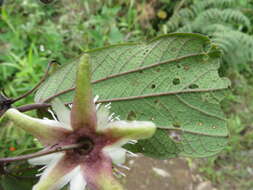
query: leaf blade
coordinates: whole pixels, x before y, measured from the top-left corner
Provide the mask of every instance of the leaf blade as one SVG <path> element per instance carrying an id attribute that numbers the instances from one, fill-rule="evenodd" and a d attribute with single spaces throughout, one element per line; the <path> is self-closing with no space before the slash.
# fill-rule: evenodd
<path id="1" fill-rule="evenodd" d="M 198 157 L 209 156 L 217 153 L 224 147 L 228 137 L 228 133 L 224 116 L 220 108 L 219 103 L 224 96 L 223 92 L 230 84 L 228 80 L 219 77 L 218 72 L 220 55 L 216 47 L 210 43 L 209 39 L 201 35 L 195 34 L 171 34 L 165 36 L 159 37 L 145 44 L 135 44 L 117 45 L 90 51 L 89 52 L 92 61 L 93 83 L 93 89 L 94 95 L 99 95 L 101 103 L 112 102 L 112 111 L 120 115 L 122 119 L 150 120 L 156 123 L 160 129 L 152 139 L 140 141 L 135 147 L 131 146 L 130 149 L 134 151 L 138 151 L 150 156 L 152 151 L 159 158 L 173 157 L 178 155 Z M 50 78 L 37 94 L 36 101 L 42 101 L 53 95 L 69 88 L 74 88 L 73 84 L 67 83 L 60 87 L 56 85 L 57 87 L 54 92 L 47 90 L 46 86 L 50 82 Z M 64 72 L 68 74 L 74 80 L 73 72 L 75 72 L 75 63 L 67 65 L 63 69 L 59 71 L 57 76 L 63 78 Z M 158 147 L 160 137 L 165 144 L 166 150 L 150 151 L 152 146 Z M 72 91 L 60 96 L 64 102 L 72 101 Z M 209 143 L 211 147 L 208 147 L 205 141 Z M 169 149 L 174 151 L 165 151 Z M 51 85 L 50 89 L 54 89 Z"/>

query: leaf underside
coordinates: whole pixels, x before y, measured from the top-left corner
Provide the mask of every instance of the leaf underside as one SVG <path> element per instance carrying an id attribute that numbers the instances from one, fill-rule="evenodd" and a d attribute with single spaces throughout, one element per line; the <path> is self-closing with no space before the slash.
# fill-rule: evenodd
<path id="1" fill-rule="evenodd" d="M 220 107 L 219 103 L 223 98 L 225 94 L 225 90 L 230 84 L 227 79 L 219 77 L 218 73 L 220 54 L 217 48 L 207 38 L 199 34 L 175 33 L 156 38 L 145 44 L 133 44 L 115 45 L 99 49 L 92 50 L 88 52 L 91 57 L 92 67 L 93 95 L 99 95 L 99 102 L 105 104 L 111 102 L 112 106 L 111 111 L 119 115 L 121 119 L 136 120 L 146 120 L 153 121 L 159 128 L 154 136 L 150 139 L 140 141 L 134 145 L 127 145 L 126 147 L 134 152 L 144 153 L 145 155 L 163 159 L 179 156 L 204 157 L 216 154 L 223 149 L 227 142 L 228 132 L 224 115 Z M 76 62 L 65 65 L 51 76 L 36 93 L 35 102 L 44 102 L 54 95 L 74 87 L 77 61 Z M 73 91 L 58 96 L 66 103 L 72 101 L 73 97 Z"/>

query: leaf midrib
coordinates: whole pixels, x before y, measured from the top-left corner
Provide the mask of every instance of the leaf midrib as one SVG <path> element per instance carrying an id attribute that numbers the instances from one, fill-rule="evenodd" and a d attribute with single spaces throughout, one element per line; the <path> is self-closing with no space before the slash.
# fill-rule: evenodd
<path id="1" fill-rule="evenodd" d="M 127 75 L 128 74 L 137 72 L 142 71 L 165 64 L 172 63 L 172 62 L 176 62 L 189 58 L 201 56 L 207 55 L 210 53 L 197 53 L 195 54 L 191 54 L 168 60 L 167 60 L 160 62 L 149 65 L 148 66 L 140 67 L 139 68 L 124 72 L 116 74 L 110 75 L 106 77 L 96 80 L 95 80 L 90 83 L 94 84 L 114 78 L 121 76 Z M 54 98 L 61 95 L 65 94 L 74 90 L 76 88 L 74 87 L 73 87 L 57 93 L 49 97 L 43 101 L 44 102 L 42 103 L 51 101 Z"/>
<path id="2" fill-rule="evenodd" d="M 162 126 L 158 126 L 159 130 L 160 129 L 171 131 L 179 131 L 183 133 L 188 133 L 196 135 L 200 135 L 214 137 L 218 137 L 227 138 L 230 136 L 227 134 L 214 134 L 199 132 L 188 130 L 189 129 L 176 128 L 172 126 L 165 126 L 167 127 Z"/>

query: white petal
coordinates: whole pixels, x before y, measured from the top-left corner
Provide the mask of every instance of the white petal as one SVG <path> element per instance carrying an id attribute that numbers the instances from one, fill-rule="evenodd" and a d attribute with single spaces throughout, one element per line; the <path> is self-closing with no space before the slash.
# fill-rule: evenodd
<path id="1" fill-rule="evenodd" d="M 59 153 L 55 153 L 51 154 L 38 157 L 34 158 L 28 160 L 29 163 L 33 165 L 46 165 L 51 164 L 49 163 L 53 160 L 57 160 L 60 159 L 63 155 L 65 153 L 60 152 Z"/>
<path id="2" fill-rule="evenodd" d="M 78 170 L 77 169 L 76 167 L 75 169 L 74 169 L 66 175 L 61 178 L 60 180 L 55 182 L 55 184 L 48 189 L 46 190 L 60 190 L 62 188 L 72 180 L 74 176 L 76 176 Z M 42 179 L 44 175 L 43 173 L 42 177 Z M 37 188 L 33 189 L 33 190 L 37 190 L 35 189 Z"/>
<path id="3" fill-rule="evenodd" d="M 76 176 L 78 172 L 79 168 L 78 170 L 78 167 L 76 168 L 66 175 L 60 180 L 58 181 L 56 187 L 55 185 L 55 189 L 57 189 L 57 190 L 62 188 L 63 187 L 71 181 L 73 180 L 74 176 Z M 54 190 L 53 188 L 52 190 Z"/>
<path id="4" fill-rule="evenodd" d="M 33 188 L 33 190 L 59 190 L 72 180 L 74 176 L 76 176 L 79 171 L 79 166 L 77 166 L 69 170 L 69 172 L 62 170 L 65 172 L 57 174 L 57 178 L 55 175 L 58 169 L 59 171 L 60 167 L 64 169 L 65 166 L 61 163 L 62 159 L 65 154 L 61 155 L 63 156 L 59 156 L 55 159 L 51 160 L 46 169 L 42 174 L 39 181 Z"/>
<path id="5" fill-rule="evenodd" d="M 60 153 L 53 153 L 56 154 L 52 156 L 51 159 L 49 158 L 51 157 L 44 157 L 43 155 L 41 160 L 39 159 L 40 157 L 28 160 L 30 161 L 28 162 L 32 164 L 32 162 L 35 163 L 37 162 L 38 164 L 43 162 L 44 160 L 44 162 L 47 166 L 46 170 L 42 173 L 42 175 L 41 179 L 48 175 L 48 174 L 57 164 L 63 157 L 66 154 L 62 152 L 58 152 Z M 50 160 L 46 160 L 49 159 L 50 159 Z M 48 161 L 50 162 L 45 162 Z M 50 156 L 49 154 L 48 156 Z"/>
<path id="6" fill-rule="evenodd" d="M 119 165 L 125 163 L 126 159 L 126 150 L 120 147 L 110 146 L 103 148 L 104 153 L 109 156 L 112 160 L 113 163 L 117 165 Z"/>
<path id="7" fill-rule="evenodd" d="M 79 166 L 78 169 L 78 170 L 75 176 L 73 176 L 72 180 L 70 182 L 70 190 L 85 190 L 86 184 L 87 184 L 84 178 L 84 176 Z"/>
<path id="8" fill-rule="evenodd" d="M 104 130 L 104 128 L 105 130 L 109 122 L 109 111 L 106 107 L 102 106 L 97 110 L 97 131 L 100 132 Z"/>
<path id="9" fill-rule="evenodd" d="M 57 117 L 64 127 L 64 128 L 71 129 L 73 128 L 71 128 L 70 119 L 70 110 L 59 100 L 61 99 L 55 99 L 52 103 L 52 107 L 54 112 L 56 113 Z"/>

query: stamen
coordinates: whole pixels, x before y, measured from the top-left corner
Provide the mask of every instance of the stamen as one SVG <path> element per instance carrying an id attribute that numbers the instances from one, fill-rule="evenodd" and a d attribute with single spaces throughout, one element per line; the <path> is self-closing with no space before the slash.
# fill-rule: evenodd
<path id="1" fill-rule="evenodd" d="M 45 169 L 46 167 L 47 169 L 47 165 L 43 166 L 42 168 L 38 169 L 39 172 Z M 37 175 L 38 175 L 38 174 L 37 173 Z"/>
<path id="2" fill-rule="evenodd" d="M 131 157 L 138 157 L 138 155 L 127 150 L 126 149 L 126 153 L 128 153 L 128 156 Z"/>
<path id="3" fill-rule="evenodd" d="M 110 109 L 111 107 L 111 102 L 107 104 L 106 103 L 105 108 Z"/>
<path id="4" fill-rule="evenodd" d="M 58 121 L 58 120 L 55 115 L 53 111 L 50 109 L 48 109 L 48 111 L 52 116 L 54 120 Z"/>
<path id="5" fill-rule="evenodd" d="M 39 173 L 34 176 L 39 177 L 43 174 L 43 173 Z"/>
<path id="6" fill-rule="evenodd" d="M 38 139 L 36 138 L 33 139 L 34 142 L 38 142 Z"/>
<path id="7" fill-rule="evenodd" d="M 116 113 L 112 113 L 108 118 L 109 121 L 113 121 L 113 117 L 115 114 Z"/>
<path id="8" fill-rule="evenodd" d="M 100 103 L 96 105 L 96 110 L 98 110 L 101 105 L 101 103 Z"/>
<path id="9" fill-rule="evenodd" d="M 135 144 L 139 141 L 135 140 L 131 140 L 127 143 L 130 144 Z"/>
<path id="10" fill-rule="evenodd" d="M 99 98 L 99 97 L 100 96 L 96 95 L 93 100 L 94 102 L 95 104 Z"/>
<path id="11" fill-rule="evenodd" d="M 126 177 L 126 174 L 125 174 L 116 168 L 113 168 L 116 174 L 117 176 L 117 174 L 122 176 L 125 177 Z"/>
<path id="12" fill-rule="evenodd" d="M 117 165 L 118 167 L 128 170 L 130 170 L 130 168 L 124 165 L 118 164 Z"/>
<path id="13" fill-rule="evenodd" d="M 72 108 L 72 104 L 68 104 L 68 106 L 71 110 Z"/>

